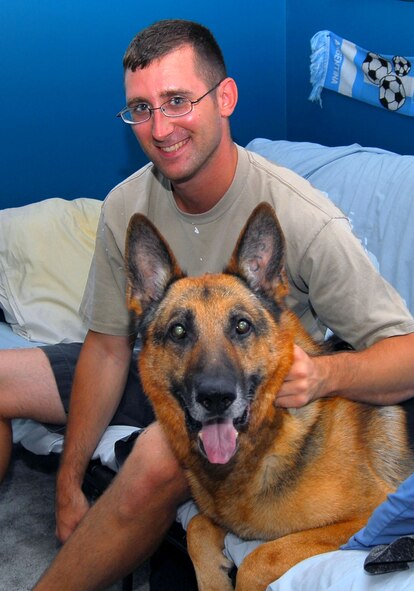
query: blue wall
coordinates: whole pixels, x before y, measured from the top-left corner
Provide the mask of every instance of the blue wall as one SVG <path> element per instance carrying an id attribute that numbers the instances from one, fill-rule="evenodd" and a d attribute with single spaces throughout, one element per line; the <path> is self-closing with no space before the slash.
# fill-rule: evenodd
<path id="1" fill-rule="evenodd" d="M 239 104 L 232 118 L 233 136 L 242 146 L 255 137 L 313 141 L 330 145 L 355 143 L 384 147 L 402 153 L 414 153 L 414 119 L 385 111 L 328 91 L 323 92 L 323 108 L 309 101 L 309 41 L 317 30 L 329 29 L 367 49 L 381 53 L 414 55 L 414 3 L 397 0 L 265 0 L 252 4 L 251 0 L 195 2 L 176 0 L 172 12 L 171 2 L 141 3 L 128 0 L 0 0 L 0 41 L 1 68 L 0 89 L 0 209 L 54 196 L 72 198 L 83 196 L 103 198 L 112 187 L 144 163 L 145 159 L 131 132 L 115 115 L 124 104 L 122 62 L 123 51 L 137 31 L 159 18 L 187 18 L 197 20 L 211 28 L 223 49 L 229 72 L 238 82 L 240 94 Z"/>
<path id="2" fill-rule="evenodd" d="M 285 0 L 262 0 L 254 8 L 250 0 L 231 2 L 213 0 L 203 3 L 185 1 L 144 3 L 128 0 L 2 0 L 0 4 L 1 37 L 0 122 L 1 137 L 0 156 L 0 208 L 15 206 L 53 196 L 72 198 L 83 196 L 102 198 L 117 183 L 144 163 L 145 159 L 131 132 L 114 115 L 124 106 L 122 56 L 130 40 L 141 28 L 161 18 L 186 18 L 199 21 L 211 28 L 222 48 L 227 62 L 229 74 L 237 78 L 241 99 L 232 121 L 234 139 L 243 145 L 258 135 L 281 137 L 285 135 L 284 65 Z"/>
<path id="3" fill-rule="evenodd" d="M 310 39 L 317 31 L 327 29 L 370 51 L 385 54 L 414 56 L 414 3 L 397 0 L 287 0 L 287 44 L 286 48 L 287 62 L 287 138 L 291 140 L 307 140 L 329 145 L 350 144 L 356 142 L 366 146 L 379 146 L 400 153 L 414 154 L 414 117 L 409 117 L 386 111 L 329 91 L 324 91 L 322 95 L 323 107 L 308 101 L 310 91 L 309 70 Z"/>

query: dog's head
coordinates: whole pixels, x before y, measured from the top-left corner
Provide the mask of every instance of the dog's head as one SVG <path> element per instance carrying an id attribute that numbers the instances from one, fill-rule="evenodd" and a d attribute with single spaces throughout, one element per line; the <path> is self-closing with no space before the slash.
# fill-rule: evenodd
<path id="1" fill-rule="evenodd" d="M 136 214 L 131 218 L 127 234 L 126 257 L 128 284 L 127 295 L 129 308 L 138 316 L 143 348 L 140 358 L 140 371 L 144 388 L 152 402 L 157 416 L 176 448 L 184 430 L 188 433 L 187 443 L 211 463 L 226 464 L 236 453 L 239 440 L 248 429 L 257 431 L 264 418 L 274 415 L 273 400 L 292 362 L 293 339 L 284 303 L 287 287 L 283 267 L 284 241 L 281 229 L 272 208 L 266 204 L 260 204 L 253 212 L 241 234 L 227 268 L 222 274 L 209 274 L 199 277 L 186 277 L 178 265 L 170 249 L 151 222 L 144 215 Z M 177 451 L 185 455 L 189 448 Z"/>

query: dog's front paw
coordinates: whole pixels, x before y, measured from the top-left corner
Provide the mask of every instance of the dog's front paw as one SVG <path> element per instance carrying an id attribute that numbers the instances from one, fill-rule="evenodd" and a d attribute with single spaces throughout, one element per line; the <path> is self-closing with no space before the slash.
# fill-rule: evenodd
<path id="1" fill-rule="evenodd" d="M 225 531 L 211 522 L 211 520 L 204 515 L 198 514 L 190 521 L 187 531 L 187 547 L 195 569 L 199 591 L 233 591 L 233 587 L 229 577 L 229 573 L 234 564 L 223 555 Z"/>

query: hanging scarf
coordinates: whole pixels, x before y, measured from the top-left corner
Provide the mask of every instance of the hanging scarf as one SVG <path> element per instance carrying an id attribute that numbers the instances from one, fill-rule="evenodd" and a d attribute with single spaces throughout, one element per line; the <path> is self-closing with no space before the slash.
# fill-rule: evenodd
<path id="1" fill-rule="evenodd" d="M 344 39 L 329 31 L 320 31 L 314 35 L 311 41 L 311 83 L 313 88 L 309 99 L 321 103 L 321 95 L 323 88 L 331 90 L 347 96 L 393 112 L 414 117 L 414 57 L 381 55 L 374 52 L 365 50 L 353 43 Z"/>

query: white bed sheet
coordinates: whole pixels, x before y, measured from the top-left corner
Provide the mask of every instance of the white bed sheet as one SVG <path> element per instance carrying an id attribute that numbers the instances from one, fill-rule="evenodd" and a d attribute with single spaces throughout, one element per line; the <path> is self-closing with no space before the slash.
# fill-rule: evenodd
<path id="1" fill-rule="evenodd" d="M 51 431 L 41 424 L 34 421 L 22 419 L 17 419 L 13 421 L 13 443 L 19 443 L 26 449 L 38 455 L 48 455 L 51 453 L 62 453 L 64 438 L 62 434 Z M 112 425 L 107 428 L 100 441 L 91 459 L 99 459 L 101 463 L 115 471 L 118 471 L 118 465 L 115 457 L 114 448 L 116 442 L 136 431 L 136 427 L 117 425 Z"/>
<path id="2" fill-rule="evenodd" d="M 369 575 L 363 569 L 363 565 L 368 552 L 360 550 L 339 550 L 334 552 L 318 555 L 303 561 L 291 569 L 282 577 L 268 586 L 266 591 L 412 591 L 414 587 L 414 569 L 409 567 L 409 570 L 379 575 Z"/>

